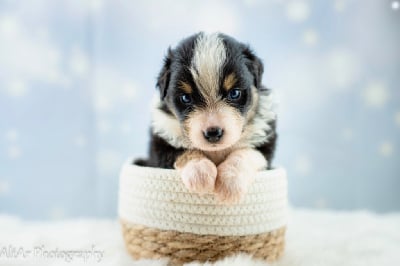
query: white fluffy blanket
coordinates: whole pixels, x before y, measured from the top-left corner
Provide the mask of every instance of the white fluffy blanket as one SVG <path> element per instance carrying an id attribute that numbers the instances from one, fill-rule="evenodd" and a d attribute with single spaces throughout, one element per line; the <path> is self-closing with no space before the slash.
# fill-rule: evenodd
<path id="1" fill-rule="evenodd" d="M 364 212 L 347 212 L 296 210 L 292 210 L 287 235 L 287 245 L 284 257 L 274 265 L 288 265 L 303 266 L 322 265 L 326 266 L 335 265 L 399 265 L 400 259 L 400 213 L 380 215 Z M 27 222 L 11 216 L 0 215 L 0 265 L 116 265 L 120 266 L 131 265 L 166 265 L 165 261 L 150 260 L 134 261 L 125 253 L 119 225 L 116 220 L 100 220 L 86 219 L 46 222 Z M 217 262 L 215 265 L 265 265 L 264 263 L 255 261 L 243 254 Z M 189 265 L 200 265 L 195 262 Z"/>

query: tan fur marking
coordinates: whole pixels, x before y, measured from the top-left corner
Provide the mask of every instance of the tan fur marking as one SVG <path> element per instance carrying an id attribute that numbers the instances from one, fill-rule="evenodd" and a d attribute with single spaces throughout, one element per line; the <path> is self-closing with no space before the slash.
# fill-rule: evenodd
<path id="1" fill-rule="evenodd" d="M 234 87 L 237 81 L 236 75 L 233 73 L 232 73 L 227 76 L 226 77 L 224 80 L 223 84 L 223 88 L 227 91 L 228 91 Z"/>
<path id="2" fill-rule="evenodd" d="M 180 86 L 179 87 L 185 92 L 189 94 L 191 94 L 193 92 L 192 87 L 187 83 L 182 81 L 180 82 L 179 83 Z"/>

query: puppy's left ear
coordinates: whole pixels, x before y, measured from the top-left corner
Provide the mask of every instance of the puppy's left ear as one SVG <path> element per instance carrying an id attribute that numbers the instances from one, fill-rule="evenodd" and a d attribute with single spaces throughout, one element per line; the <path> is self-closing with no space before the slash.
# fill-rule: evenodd
<path id="1" fill-rule="evenodd" d="M 245 47 L 243 51 L 243 55 L 245 56 L 246 60 L 246 65 L 249 70 L 250 71 L 254 78 L 254 84 L 256 88 L 260 88 L 261 87 L 262 77 L 264 69 L 262 61 L 253 53 L 249 47 Z"/>
<path id="2" fill-rule="evenodd" d="M 165 57 L 163 66 L 158 76 L 156 86 L 159 89 L 160 93 L 160 98 L 163 100 L 165 98 L 169 84 L 170 80 L 171 70 L 172 57 L 173 55 L 171 50 L 169 47 L 166 57 Z"/>

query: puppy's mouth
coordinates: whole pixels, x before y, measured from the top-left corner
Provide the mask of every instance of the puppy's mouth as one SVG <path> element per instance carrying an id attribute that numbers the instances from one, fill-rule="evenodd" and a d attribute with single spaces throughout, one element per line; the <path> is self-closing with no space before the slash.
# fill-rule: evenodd
<path id="1" fill-rule="evenodd" d="M 214 151 L 223 150 L 231 147 L 236 144 L 240 137 L 240 134 L 235 134 L 235 132 L 231 132 L 225 129 L 220 127 L 214 126 L 215 127 L 210 127 L 205 130 L 202 130 L 196 134 L 190 134 L 190 140 L 194 148 L 201 150 L 208 151 Z"/>
<path id="2" fill-rule="evenodd" d="M 223 141 L 220 141 L 216 143 L 210 143 L 206 141 L 203 141 L 191 140 L 193 147 L 200 150 L 207 151 L 215 151 L 224 150 L 229 148 L 233 146 L 236 143 L 227 143 Z"/>

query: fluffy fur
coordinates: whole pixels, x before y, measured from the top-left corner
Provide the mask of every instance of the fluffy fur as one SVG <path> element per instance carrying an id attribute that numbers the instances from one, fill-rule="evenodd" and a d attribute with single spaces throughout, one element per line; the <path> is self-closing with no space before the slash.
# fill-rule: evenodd
<path id="1" fill-rule="evenodd" d="M 221 202 L 232 203 L 239 201 L 245 193 L 256 171 L 271 167 L 277 136 L 275 130 L 276 116 L 273 111 L 270 91 L 262 85 L 263 63 L 247 46 L 226 35 L 218 33 L 209 34 L 199 33 L 182 40 L 174 49 L 169 49 L 156 84 L 161 94 L 153 100 L 150 154 L 148 160 L 140 160 L 135 163 L 147 166 L 177 169 L 181 173 L 182 179 L 187 188 L 197 193 L 214 193 Z"/>

